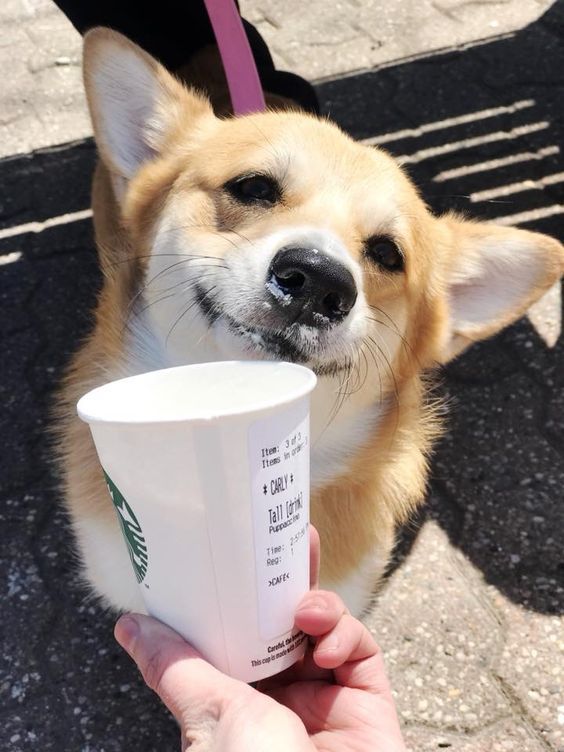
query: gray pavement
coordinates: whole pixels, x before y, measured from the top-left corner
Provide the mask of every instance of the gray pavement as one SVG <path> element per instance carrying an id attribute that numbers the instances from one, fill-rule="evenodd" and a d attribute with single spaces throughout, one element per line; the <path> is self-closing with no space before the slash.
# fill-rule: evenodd
<path id="1" fill-rule="evenodd" d="M 112 617 L 87 600 L 76 575 L 45 433 L 52 391 L 71 352 L 90 325 L 89 315 L 99 280 L 87 211 L 90 176 L 95 157 L 80 82 L 80 39 L 59 12 L 45 0 L 5 0 L 0 11 L 0 57 L 5 73 L 0 95 L 0 245 L 0 329 L 3 347 L 0 477 L 0 577 L 3 611 L 0 623 L 0 748 L 9 752 L 32 749 L 91 752 L 177 750 L 177 730 L 112 640 Z M 450 430 L 436 452 L 427 507 L 402 535 L 390 576 L 367 621 L 385 651 L 408 744 L 413 752 L 449 749 L 459 752 L 564 751 L 564 555 L 564 339 L 561 335 L 561 298 L 559 285 L 527 318 L 444 369 L 438 389 L 450 400 Z M 338 3 L 254 0 L 241 3 L 245 14 L 263 32 L 279 64 L 315 80 L 325 111 L 357 137 L 381 144 L 403 158 L 429 203 L 439 211 L 451 208 L 564 236 L 564 112 L 564 1 L 508 0 L 504 2 L 343 0 Z"/>

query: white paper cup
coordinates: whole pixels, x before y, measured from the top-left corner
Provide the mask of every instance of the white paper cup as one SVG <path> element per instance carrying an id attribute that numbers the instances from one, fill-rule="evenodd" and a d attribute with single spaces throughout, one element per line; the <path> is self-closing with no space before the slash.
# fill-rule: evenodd
<path id="1" fill-rule="evenodd" d="M 219 362 L 160 370 L 110 383 L 88 393 L 78 402 L 78 415 L 89 424 L 148 613 L 174 628 L 221 671 L 247 682 L 270 676 L 293 664 L 305 651 L 304 636 L 293 628 L 295 608 L 309 586 L 309 396 L 317 381 L 313 373 L 304 367 L 280 362 Z"/>

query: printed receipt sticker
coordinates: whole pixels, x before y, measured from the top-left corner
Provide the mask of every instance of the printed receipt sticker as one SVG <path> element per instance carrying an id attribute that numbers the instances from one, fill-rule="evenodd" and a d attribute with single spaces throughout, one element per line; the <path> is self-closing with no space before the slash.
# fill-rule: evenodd
<path id="1" fill-rule="evenodd" d="M 261 636 L 267 643 L 265 656 L 257 656 L 252 662 L 253 667 L 279 659 L 295 650 L 304 642 L 304 635 L 293 628 L 293 610 L 309 586 L 309 414 L 306 406 L 302 405 L 278 417 L 275 429 L 271 422 L 259 420 L 251 427 L 249 437 L 249 456 L 251 464 L 256 567 L 259 613 L 259 627 Z"/>

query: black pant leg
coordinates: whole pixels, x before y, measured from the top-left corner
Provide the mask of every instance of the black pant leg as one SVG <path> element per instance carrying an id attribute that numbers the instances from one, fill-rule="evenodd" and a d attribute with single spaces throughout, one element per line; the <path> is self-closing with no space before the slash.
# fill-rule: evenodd
<path id="1" fill-rule="evenodd" d="M 53 0 L 81 34 L 96 26 L 106 26 L 122 33 L 155 57 L 172 72 L 184 64 L 201 48 L 216 41 L 203 0 L 161 0 L 157 2 L 146 0 Z M 295 74 L 276 71 L 268 47 L 255 27 L 243 19 L 243 24 L 248 38 L 264 89 L 271 92 L 292 99 L 308 112 L 319 113 L 319 107 L 314 89 L 308 82 Z"/>

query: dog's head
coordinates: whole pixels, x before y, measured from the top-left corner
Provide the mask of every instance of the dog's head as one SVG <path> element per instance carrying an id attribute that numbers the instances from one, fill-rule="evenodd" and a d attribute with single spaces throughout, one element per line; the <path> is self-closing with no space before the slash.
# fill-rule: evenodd
<path id="1" fill-rule="evenodd" d="M 559 242 L 539 234 L 473 222 L 455 216 L 433 217 L 398 164 L 383 151 L 357 144 L 330 122 L 295 112 L 267 112 L 239 118 L 217 119 L 205 98 L 181 85 L 154 60 L 120 35 L 102 29 L 89 33 L 85 43 L 85 80 L 98 148 L 111 174 L 131 248 L 144 272 L 137 307 L 149 321 L 171 363 L 230 358 L 277 358 L 307 363 L 321 375 L 344 374 L 375 391 L 385 392 L 405 373 L 454 356 L 473 341 L 487 337 L 520 316 L 563 272 L 563 250 Z"/>

